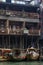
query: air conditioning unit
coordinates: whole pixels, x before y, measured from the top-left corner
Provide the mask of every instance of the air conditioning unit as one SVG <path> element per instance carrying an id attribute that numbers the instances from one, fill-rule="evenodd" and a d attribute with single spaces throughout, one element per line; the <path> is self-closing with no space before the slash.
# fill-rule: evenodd
<path id="1" fill-rule="evenodd" d="M 25 27 L 24 32 L 24 34 L 28 34 L 28 31 Z"/>

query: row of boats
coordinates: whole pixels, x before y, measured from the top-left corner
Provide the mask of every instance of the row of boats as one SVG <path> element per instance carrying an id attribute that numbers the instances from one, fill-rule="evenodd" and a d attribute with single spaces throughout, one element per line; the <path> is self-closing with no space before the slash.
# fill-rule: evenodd
<path id="1" fill-rule="evenodd" d="M 32 48 L 22 49 L 17 49 L 19 48 L 14 49 L 10 49 L 0 48 L 0 61 L 22 61 L 27 60 L 25 61 L 30 60 L 38 60 L 40 56 L 39 51 L 38 53 L 39 50 L 35 48 L 31 47 Z"/>

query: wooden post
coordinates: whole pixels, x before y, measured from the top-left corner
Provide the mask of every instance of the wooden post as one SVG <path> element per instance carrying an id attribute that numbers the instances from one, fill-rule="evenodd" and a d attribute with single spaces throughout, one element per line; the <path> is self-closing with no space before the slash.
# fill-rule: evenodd
<path id="1" fill-rule="evenodd" d="M 7 30 L 8 35 L 9 33 L 9 21 L 8 19 L 6 24 Z"/>
<path id="2" fill-rule="evenodd" d="M 25 28 L 25 22 L 24 20 L 23 27 L 23 32 Z M 23 50 L 24 48 L 24 36 L 23 38 Z"/>

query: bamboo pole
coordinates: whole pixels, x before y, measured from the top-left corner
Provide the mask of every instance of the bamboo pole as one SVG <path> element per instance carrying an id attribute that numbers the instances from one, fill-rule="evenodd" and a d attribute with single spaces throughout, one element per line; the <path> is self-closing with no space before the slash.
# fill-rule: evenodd
<path id="1" fill-rule="evenodd" d="M 10 47 L 10 34 L 9 36 L 9 49 Z"/>

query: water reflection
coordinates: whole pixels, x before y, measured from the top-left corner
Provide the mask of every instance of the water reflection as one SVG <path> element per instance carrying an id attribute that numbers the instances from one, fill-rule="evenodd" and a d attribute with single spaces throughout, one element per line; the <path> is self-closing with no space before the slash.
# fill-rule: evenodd
<path id="1" fill-rule="evenodd" d="M 43 65 L 43 62 L 0 62 L 0 65 Z"/>

